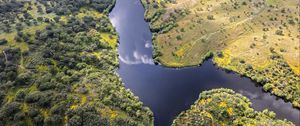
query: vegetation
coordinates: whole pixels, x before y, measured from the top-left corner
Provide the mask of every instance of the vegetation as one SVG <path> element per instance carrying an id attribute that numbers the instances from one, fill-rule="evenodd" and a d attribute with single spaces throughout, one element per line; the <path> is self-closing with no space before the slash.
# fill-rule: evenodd
<path id="1" fill-rule="evenodd" d="M 213 89 L 215 90 L 205 91 L 201 93 L 198 100 L 192 105 L 190 109 L 178 115 L 178 116 L 173 122 L 172 126 L 205 126 L 222 125 L 239 126 L 243 125 L 250 126 L 254 125 L 267 126 L 275 125 L 286 126 L 294 126 L 294 124 L 286 120 L 280 120 L 276 119 L 276 115 L 274 112 L 266 110 L 259 112 L 251 108 L 251 102 L 245 97 L 229 89 Z"/>
<path id="2" fill-rule="evenodd" d="M 38 0 L 26 1 L 10 0 L 8 1 L 0 1 L 0 92 L 0 124 L 9 126 L 13 125 L 17 126 L 22 125 L 42 125 L 57 126 L 61 125 L 80 126 L 109 125 L 113 126 L 120 125 L 124 126 L 143 125 L 153 125 L 153 115 L 149 108 L 143 106 L 139 99 L 123 86 L 120 78 L 115 72 L 118 66 L 117 41 L 117 35 L 108 18 L 108 13 L 115 2 L 114 0 L 93 0 L 89 1 L 81 0 L 54 0 L 50 1 Z"/>
<path id="3" fill-rule="evenodd" d="M 298 14 L 299 6 L 298 2 L 294 0 L 232 0 L 166 0 L 162 1 L 154 0 L 141 0 L 146 9 L 145 17 L 150 23 L 150 27 L 154 33 L 153 42 L 154 40 L 154 56 L 156 61 L 166 66 L 173 67 L 183 67 L 201 64 L 213 52 L 214 63 L 220 67 L 233 71 L 246 76 L 265 86 L 264 89 L 271 92 L 292 102 L 295 107 L 300 107 L 300 65 L 299 28 L 300 22 Z"/>
<path id="4" fill-rule="evenodd" d="M 282 97 L 292 102 L 294 106 L 299 107 L 300 107 L 300 76 L 294 73 L 293 71 L 286 62 L 287 61 L 284 61 L 283 57 L 274 52 L 270 57 L 270 63 L 265 67 L 258 69 L 252 68 L 254 67 L 250 64 L 249 64 L 244 60 L 236 58 L 234 59 L 229 59 L 229 61 L 225 61 L 228 60 L 228 54 L 225 53 L 223 57 L 218 56 L 214 57 L 214 62 L 215 62 L 221 67 L 227 70 L 232 71 L 236 71 L 242 75 L 250 78 L 263 86 L 264 91 L 269 91 L 273 94 L 277 96 Z"/>

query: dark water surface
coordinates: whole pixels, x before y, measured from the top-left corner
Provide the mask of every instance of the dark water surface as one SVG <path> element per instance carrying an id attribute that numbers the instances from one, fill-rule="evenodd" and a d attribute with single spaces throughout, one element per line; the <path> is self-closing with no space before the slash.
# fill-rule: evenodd
<path id="1" fill-rule="evenodd" d="M 276 112 L 278 118 L 285 118 L 300 126 L 300 111 L 292 107 L 292 105 L 267 93 L 263 92 L 261 87 L 249 79 L 233 73 L 227 73 L 220 69 L 214 66 L 211 60 L 205 61 L 201 67 L 194 67 L 179 69 L 166 68 L 158 65 L 154 65 L 152 59 L 152 40 L 151 42 L 152 35 L 150 31 L 148 23 L 144 21 L 144 9 L 139 0 L 118 0 L 115 7 L 110 14 L 110 18 L 120 37 L 119 53 L 120 65 L 119 73 L 126 87 L 132 90 L 133 93 L 140 98 L 140 100 L 154 112 L 155 120 L 155 126 L 167 126 L 171 124 L 173 119 L 181 112 L 188 109 L 195 102 L 202 91 L 217 88 L 229 88 L 249 98 L 253 104 L 253 108 L 256 110 L 268 109 Z"/>

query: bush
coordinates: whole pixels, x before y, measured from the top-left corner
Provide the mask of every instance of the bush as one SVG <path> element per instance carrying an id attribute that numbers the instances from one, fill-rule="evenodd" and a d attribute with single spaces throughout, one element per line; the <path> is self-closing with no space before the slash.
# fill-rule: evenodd
<path id="1" fill-rule="evenodd" d="M 16 94 L 16 98 L 15 96 L 17 102 L 18 100 L 19 102 L 23 101 L 26 95 L 24 90 L 19 90 Z"/>
<path id="2" fill-rule="evenodd" d="M 275 34 L 278 35 L 284 36 L 282 35 L 284 35 L 282 30 L 276 30 Z"/>
<path id="3" fill-rule="evenodd" d="M 0 45 L 3 45 L 8 43 L 9 42 L 5 39 L 1 39 L 0 41 Z"/>
<path id="4" fill-rule="evenodd" d="M 222 58 L 224 56 L 222 51 L 217 51 L 216 54 L 218 57 Z"/>
<path id="5" fill-rule="evenodd" d="M 31 77 L 32 73 L 30 72 L 25 72 L 27 73 L 22 73 L 17 76 L 15 83 L 15 85 L 21 85 L 19 86 L 23 85 L 27 85 L 31 84 Z"/>
<path id="6" fill-rule="evenodd" d="M 40 98 L 41 96 L 40 92 L 35 92 L 33 93 L 32 93 L 26 96 L 25 98 L 25 102 L 29 103 L 33 103 L 37 102 Z"/>
<path id="7" fill-rule="evenodd" d="M 212 15 L 208 15 L 207 18 L 209 20 L 214 20 L 214 16 Z"/>
<path id="8" fill-rule="evenodd" d="M 5 97 L 5 93 L 2 91 L 0 91 L 0 105 L 2 105 L 2 103 Z"/>
<path id="9" fill-rule="evenodd" d="M 101 118 L 99 114 L 95 108 L 94 107 L 90 107 L 87 106 L 83 107 L 79 107 L 78 109 L 71 111 L 70 112 L 69 116 L 67 116 L 71 119 L 67 122 L 71 125 L 69 126 L 87 126 L 102 125 L 108 125 L 102 123 L 106 123 L 101 121 Z"/>
<path id="10" fill-rule="evenodd" d="M 38 116 L 39 114 L 39 113 L 38 109 L 32 108 L 30 108 L 28 112 L 28 116 L 32 118 Z"/>
<path id="11" fill-rule="evenodd" d="M 62 124 L 64 120 L 64 118 L 60 115 L 54 114 L 56 115 L 51 115 L 50 117 L 45 120 L 46 125 L 53 126 L 58 126 Z"/>
<path id="12" fill-rule="evenodd" d="M 3 116 L 5 117 L 9 117 L 13 115 L 21 110 L 21 104 L 16 102 L 11 102 L 13 103 L 9 103 L 4 106 L 1 110 L 1 114 L 5 115 Z"/>
<path id="13" fill-rule="evenodd" d="M 37 116 L 33 118 L 33 124 L 35 124 L 37 126 L 42 126 L 44 124 L 44 120 L 43 116 L 39 115 L 37 115 Z"/>
<path id="14" fill-rule="evenodd" d="M 20 121 L 25 119 L 25 114 L 23 112 L 19 112 L 15 114 L 14 117 L 14 121 Z"/>
<path id="15" fill-rule="evenodd" d="M 133 122 L 129 120 L 125 119 L 117 118 L 115 122 L 115 125 L 120 126 L 135 126 L 138 125 Z"/>
<path id="16" fill-rule="evenodd" d="M 50 109 L 50 113 L 52 114 L 63 115 L 65 112 L 66 104 L 64 102 L 60 102 L 62 103 L 59 103 L 54 106 Z"/>
<path id="17" fill-rule="evenodd" d="M 272 84 L 268 83 L 266 83 L 263 87 L 264 90 L 267 91 L 271 90 L 273 88 Z"/>
<path id="18" fill-rule="evenodd" d="M 41 91 L 50 90 L 55 88 L 55 84 L 53 84 L 50 82 L 45 82 L 41 84 L 38 86 L 39 91 L 40 90 Z"/>
<path id="19" fill-rule="evenodd" d="M 181 35 L 177 35 L 176 38 L 178 40 L 182 40 L 182 36 Z"/>

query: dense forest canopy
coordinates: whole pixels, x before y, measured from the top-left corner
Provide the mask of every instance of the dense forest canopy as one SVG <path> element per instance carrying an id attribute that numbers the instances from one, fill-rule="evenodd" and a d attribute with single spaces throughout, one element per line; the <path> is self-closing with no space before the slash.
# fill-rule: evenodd
<path id="1" fill-rule="evenodd" d="M 251 102 L 245 97 L 229 89 L 213 89 L 215 90 L 205 91 L 201 93 L 198 100 L 192 105 L 190 109 L 186 111 L 181 113 L 173 122 L 172 126 L 212 126 L 216 125 L 235 126 L 272 126 L 276 125 L 281 126 L 294 126 L 294 124 L 286 120 L 280 120 L 276 119 L 276 114 L 271 111 L 265 110 L 261 112 L 255 111 L 251 106 Z"/>
<path id="2" fill-rule="evenodd" d="M 134 96 L 130 90 L 125 89 L 119 77 L 115 72 L 118 66 L 117 42 L 118 37 L 108 18 L 108 13 L 112 8 L 115 0 L 54 0 L 50 1 L 42 0 L 29 0 L 25 1 L 17 0 L 2 0 L 0 3 L 0 71 L 0 124 L 9 126 L 12 125 L 20 126 L 27 125 L 63 125 L 67 124 L 71 126 L 118 125 L 153 125 L 153 113 L 139 101 L 138 97 Z"/>

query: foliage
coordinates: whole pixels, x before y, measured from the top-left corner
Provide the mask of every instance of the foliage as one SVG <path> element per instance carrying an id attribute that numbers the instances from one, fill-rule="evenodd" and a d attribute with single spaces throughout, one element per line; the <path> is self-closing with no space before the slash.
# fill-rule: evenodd
<path id="1" fill-rule="evenodd" d="M 153 115 L 149 108 L 145 107 L 136 96 L 133 95 L 130 90 L 126 90 L 121 80 L 116 72 L 118 65 L 118 56 L 116 48 L 117 44 L 117 35 L 108 18 L 108 13 L 115 2 L 114 0 L 60 0 L 46 1 L 42 0 L 32 1 L 17 1 L 13 0 L 0 2 L 0 66 L 0 124 L 5 126 L 14 125 L 69 125 L 73 126 L 82 125 L 141 125 L 153 125 Z M 20 49 L 18 45 L 25 45 L 29 50 Z"/>
<path id="2" fill-rule="evenodd" d="M 286 120 L 280 120 L 276 119 L 276 114 L 271 111 L 265 110 L 261 112 L 255 111 L 251 108 L 251 102 L 245 97 L 229 89 L 214 89 L 209 91 L 205 91 L 201 93 L 198 100 L 192 105 L 190 109 L 178 115 L 178 116 L 173 122 L 172 126 L 201 126 L 224 125 L 238 126 L 243 125 L 276 125 L 289 126 L 293 126 L 294 124 Z"/>
<path id="3" fill-rule="evenodd" d="M 225 65 L 225 64 L 220 63 L 220 59 L 218 58 L 213 59 L 222 66 L 219 67 L 221 67 L 231 71 L 236 71 L 240 74 L 248 77 L 262 85 L 264 90 L 266 91 L 270 91 L 271 93 L 288 100 L 292 102 L 292 104 L 296 107 L 300 107 L 300 94 L 299 90 L 300 86 L 300 76 L 294 73 L 292 69 L 289 66 L 283 59 L 284 58 L 276 53 L 273 53 L 270 57 L 272 62 L 270 63 L 268 67 L 261 69 L 254 69 L 251 65 L 246 62 L 234 62 L 234 61 L 230 64 Z"/>
<path id="4" fill-rule="evenodd" d="M 264 90 L 268 91 L 291 102 L 296 107 L 300 108 L 300 63 L 299 34 L 299 27 L 295 27 L 300 21 L 298 15 L 299 5 L 297 1 L 288 1 L 286 2 L 274 0 L 195 0 L 166 0 L 162 3 L 156 0 L 141 0 L 146 10 L 145 15 L 145 19 L 149 21 L 152 32 L 154 32 L 153 37 L 154 56 L 155 60 L 163 65 L 170 67 L 180 67 L 195 66 L 201 64 L 207 57 L 207 53 L 213 53 L 214 63 L 221 68 L 233 71 L 250 78 L 263 86 Z"/>

